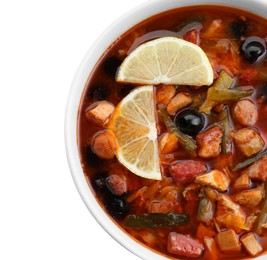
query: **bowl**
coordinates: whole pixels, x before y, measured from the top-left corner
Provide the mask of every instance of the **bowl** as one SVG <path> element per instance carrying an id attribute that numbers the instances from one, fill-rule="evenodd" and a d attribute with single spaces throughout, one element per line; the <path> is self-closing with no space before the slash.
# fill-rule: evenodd
<path id="1" fill-rule="evenodd" d="M 77 71 L 73 81 L 68 100 L 66 109 L 65 126 L 65 139 L 67 155 L 70 169 L 76 186 L 85 204 L 98 223 L 118 242 L 127 249 L 142 259 L 149 260 L 162 260 L 167 258 L 142 245 L 133 239 L 120 228 L 103 210 L 95 198 L 86 181 L 80 162 L 77 141 L 77 118 L 81 97 L 87 80 L 96 63 L 109 46 L 122 34 L 135 25 L 147 18 L 159 13 L 172 9 L 180 7 L 202 5 L 217 5 L 235 7 L 267 18 L 267 0 L 231 0 L 226 3 L 222 0 L 147 0 L 141 5 L 121 17 L 117 20 L 105 30 L 86 54 Z M 262 256 L 257 259 L 264 259 Z"/>

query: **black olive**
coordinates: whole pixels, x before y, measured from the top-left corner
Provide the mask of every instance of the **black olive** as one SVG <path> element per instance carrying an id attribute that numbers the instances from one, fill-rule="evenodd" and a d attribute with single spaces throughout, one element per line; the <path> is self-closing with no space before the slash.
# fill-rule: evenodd
<path id="1" fill-rule="evenodd" d="M 108 89 L 104 86 L 100 86 L 96 85 L 98 86 L 93 86 L 93 87 L 89 89 L 88 98 L 90 100 L 95 100 L 99 101 L 106 100 L 108 98 L 109 94 L 109 93 Z"/>
<path id="2" fill-rule="evenodd" d="M 129 206 L 126 200 L 122 197 L 114 197 L 110 199 L 106 202 L 106 207 L 108 211 L 111 215 L 113 217 L 119 220 L 121 220 L 125 218 L 129 211 Z"/>
<path id="3" fill-rule="evenodd" d="M 92 152 L 91 146 L 90 144 L 89 146 L 85 148 L 85 158 L 84 158 L 88 166 L 97 167 L 101 165 L 102 161 L 93 151 Z"/>
<path id="4" fill-rule="evenodd" d="M 116 57 L 111 57 L 107 59 L 104 64 L 104 72 L 109 75 L 115 77 L 116 74 L 118 69 L 122 62 Z"/>
<path id="5" fill-rule="evenodd" d="M 260 61 L 264 59 L 266 55 L 266 46 L 265 42 L 262 38 L 255 36 L 251 36 L 253 37 L 248 37 L 243 44 L 241 48 L 242 52 L 245 57 L 246 60 L 250 63 L 254 63 L 258 61 Z"/>
<path id="6" fill-rule="evenodd" d="M 235 21 L 234 21 L 230 24 L 229 29 L 229 34 L 234 37 L 238 39 L 240 39 L 246 29 L 246 25 L 247 25 L 245 21 L 241 20 L 237 20 Z"/>
<path id="7" fill-rule="evenodd" d="M 204 115 L 200 113 L 193 109 L 186 109 L 176 115 L 174 120 L 176 127 L 184 133 L 191 136 L 195 136 L 196 135 L 204 128 L 206 119 Z"/>

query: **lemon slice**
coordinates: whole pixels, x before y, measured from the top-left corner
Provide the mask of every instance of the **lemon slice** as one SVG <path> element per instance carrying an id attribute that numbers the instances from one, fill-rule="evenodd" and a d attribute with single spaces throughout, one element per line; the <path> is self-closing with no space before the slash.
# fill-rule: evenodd
<path id="1" fill-rule="evenodd" d="M 112 119 L 109 125 L 109 129 L 111 129 L 117 137 L 118 147 L 116 154 L 119 161 L 128 169 L 135 174 L 142 177 L 155 180 L 160 180 L 161 177 L 157 137 L 155 106 L 153 86 L 143 86 L 145 87 L 140 87 L 134 90 L 124 98 L 116 108 Z"/>
<path id="2" fill-rule="evenodd" d="M 165 84 L 194 85 L 200 86 L 205 85 L 211 85 L 213 82 L 213 70 L 209 61 L 206 55 L 202 49 L 196 45 L 181 39 L 173 37 L 163 37 L 143 44 L 133 51 L 124 61 L 120 67 L 117 76 L 117 81 L 122 82 L 157 85 L 161 83 Z"/>

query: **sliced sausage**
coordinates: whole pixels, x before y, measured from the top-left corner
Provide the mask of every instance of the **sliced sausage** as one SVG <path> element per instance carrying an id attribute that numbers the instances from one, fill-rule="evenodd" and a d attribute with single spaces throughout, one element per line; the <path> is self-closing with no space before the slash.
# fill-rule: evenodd
<path id="1" fill-rule="evenodd" d="M 194 182 L 195 178 L 201 174 L 205 173 L 207 170 L 205 163 L 204 163 L 200 161 L 188 160 L 184 160 L 186 161 L 179 161 L 173 164 L 169 167 L 170 172 L 173 178 L 177 185 L 182 184 L 182 185 L 187 184 Z"/>
<path id="2" fill-rule="evenodd" d="M 234 116 L 234 119 L 239 123 L 245 126 L 251 126 L 255 124 L 257 122 L 258 118 L 258 112 L 257 108 L 253 102 L 249 100 L 242 100 L 238 102 L 237 103 L 234 108 L 233 112 Z"/>
<path id="3" fill-rule="evenodd" d="M 106 101 L 100 101 L 102 102 L 97 102 L 90 106 L 86 111 L 86 118 L 90 121 L 96 125 L 100 126 L 104 126 L 108 121 L 108 120 L 113 112 L 114 112 L 114 105 Z"/>
<path id="4" fill-rule="evenodd" d="M 215 126 L 213 127 L 201 134 L 197 135 L 196 139 L 198 144 L 200 148 L 198 152 L 198 155 L 203 158 L 207 158 L 216 157 L 220 154 L 221 150 L 222 132 L 218 126 Z"/>
<path id="5" fill-rule="evenodd" d="M 167 248 L 168 252 L 179 256 L 192 257 L 200 257 L 204 251 L 204 247 L 202 243 L 201 243 L 197 240 L 192 238 L 188 235 L 185 235 L 179 234 L 175 232 L 171 232 L 168 237 L 168 243 Z"/>
<path id="6" fill-rule="evenodd" d="M 91 146 L 92 148 L 92 150 L 99 158 L 104 159 L 113 159 L 115 155 L 115 153 L 117 146 L 116 138 L 113 132 L 108 130 L 104 130 L 99 132 L 94 135 Z"/>
<path id="7" fill-rule="evenodd" d="M 114 195 L 120 196 L 127 192 L 126 180 L 119 176 L 120 175 L 113 174 L 109 176 L 106 181 L 107 181 L 108 185 L 109 188 Z"/>
<path id="8" fill-rule="evenodd" d="M 263 149 L 264 145 L 264 142 L 262 138 L 259 133 L 255 130 L 250 128 L 243 128 L 245 129 L 241 129 L 234 134 L 234 140 L 237 148 L 247 157 L 249 157 L 259 152 Z"/>

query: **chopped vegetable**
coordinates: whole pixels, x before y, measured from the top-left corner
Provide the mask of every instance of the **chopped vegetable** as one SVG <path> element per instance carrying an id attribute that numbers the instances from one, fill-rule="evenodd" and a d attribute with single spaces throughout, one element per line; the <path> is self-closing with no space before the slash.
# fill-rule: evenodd
<path id="1" fill-rule="evenodd" d="M 172 214 L 153 214 L 133 215 L 129 215 L 125 220 L 125 225 L 126 227 L 135 228 L 152 228 L 173 227 L 177 227 L 185 225 L 189 223 L 189 215 L 185 214 L 176 214 L 170 213 Z"/>
<path id="2" fill-rule="evenodd" d="M 212 221 L 214 217 L 215 207 L 214 203 L 210 200 L 209 199 L 204 197 L 204 198 L 201 199 L 199 203 L 198 214 L 198 220 L 203 222 L 208 223 Z"/>
<path id="3" fill-rule="evenodd" d="M 217 240 L 218 245 L 222 251 L 227 252 L 238 252 L 241 250 L 241 246 L 239 242 L 238 238 L 234 230 L 230 229 L 230 230 L 223 231 L 218 234 L 216 238 Z"/>
<path id="4" fill-rule="evenodd" d="M 258 221 L 255 228 L 255 232 L 259 235 L 262 235 L 263 229 L 267 222 L 267 183 L 265 183 L 264 190 L 265 194 L 264 195 L 264 199 L 261 210 L 259 216 Z"/>
<path id="5" fill-rule="evenodd" d="M 230 182 L 230 180 L 228 176 L 227 176 L 222 172 L 218 170 L 214 170 L 210 172 L 197 177 L 196 176 L 195 183 L 197 183 L 203 185 L 209 186 L 223 192 L 227 190 L 229 186 Z"/>
<path id="6" fill-rule="evenodd" d="M 267 150 L 263 152 L 258 154 L 257 155 L 246 160 L 242 162 L 237 164 L 237 165 L 231 170 L 235 172 L 244 168 L 254 163 L 265 156 L 267 156 Z"/>
<path id="7" fill-rule="evenodd" d="M 166 133 L 165 133 L 162 137 L 159 142 L 159 149 L 162 154 L 167 154 L 171 153 L 176 149 L 178 148 L 178 139 L 174 134 Z"/>
<path id="8" fill-rule="evenodd" d="M 261 246 L 257 240 L 254 234 L 253 233 L 249 233 L 247 234 L 241 238 L 241 242 L 244 248 L 250 256 L 255 256 L 259 254 L 263 250 Z"/>
<path id="9" fill-rule="evenodd" d="M 214 101 L 209 98 L 209 93 L 217 89 L 229 89 L 233 83 L 233 78 L 229 76 L 229 74 L 223 70 L 220 71 L 219 77 L 215 82 L 209 89 L 208 93 L 207 98 L 200 108 L 198 112 L 202 112 L 206 114 L 210 114 L 211 109 L 216 105 L 219 103 Z"/>
<path id="10" fill-rule="evenodd" d="M 177 129 L 175 125 L 172 121 L 170 117 L 168 116 L 166 108 L 164 105 L 160 104 L 159 107 L 161 115 L 168 130 L 172 133 L 178 138 L 180 143 L 184 149 L 188 151 L 191 156 L 195 157 L 196 155 L 196 145 L 193 139 L 192 139 L 188 136 Z"/>
<path id="11" fill-rule="evenodd" d="M 213 101 L 220 103 L 223 103 L 237 101 L 245 97 L 251 96 L 253 94 L 254 90 L 243 90 L 225 89 L 214 89 L 208 91 L 208 98 Z"/>
<path id="12" fill-rule="evenodd" d="M 199 111 L 207 114 L 210 114 L 211 109 L 216 105 L 220 103 L 225 103 L 230 102 L 237 101 L 245 97 L 251 96 L 254 92 L 251 88 L 251 90 L 242 90 L 230 89 L 230 88 L 234 81 L 234 79 L 229 76 L 230 75 L 223 70 L 219 73 L 219 77 L 215 83 L 208 89 L 207 98 L 200 108 Z"/>
<path id="13" fill-rule="evenodd" d="M 230 117 L 229 108 L 227 107 L 221 112 L 220 117 L 222 121 L 221 126 L 222 124 L 222 130 L 223 134 L 222 141 L 222 154 L 224 154 L 224 155 L 231 152 L 232 150 L 232 139 L 230 133 L 232 129 L 231 125 L 231 121 Z"/>
<path id="14" fill-rule="evenodd" d="M 197 230 L 196 238 L 200 240 L 200 242 L 201 240 L 202 242 L 205 237 L 211 237 L 215 236 L 216 233 L 213 227 L 211 226 L 206 226 L 205 224 L 201 223 L 200 223 Z"/>

